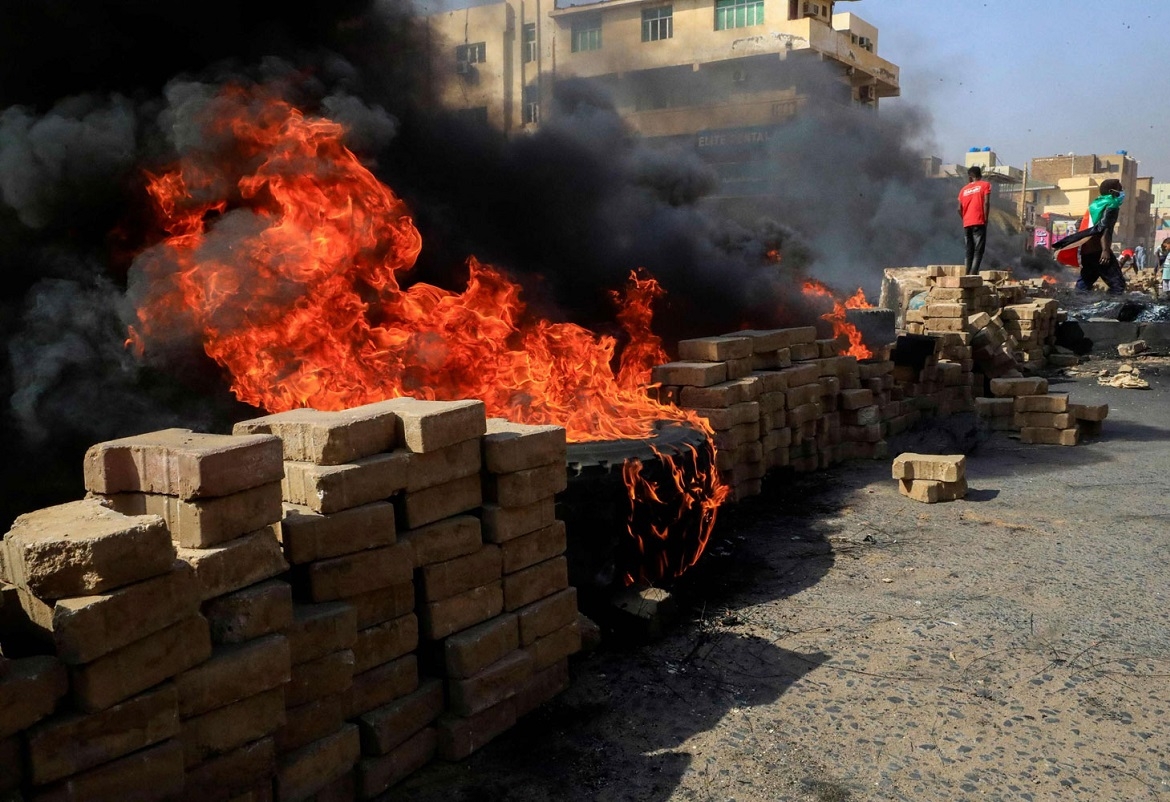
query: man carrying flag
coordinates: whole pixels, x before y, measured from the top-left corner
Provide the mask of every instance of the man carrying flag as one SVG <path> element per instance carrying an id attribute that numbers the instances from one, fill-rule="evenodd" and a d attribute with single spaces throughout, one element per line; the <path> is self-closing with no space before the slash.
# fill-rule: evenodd
<path id="1" fill-rule="evenodd" d="M 1125 194 L 1119 179 L 1111 178 L 1102 182 L 1099 187 L 1100 195 L 1092 201 L 1082 220 L 1077 232 L 1053 243 L 1052 249 L 1058 262 L 1081 269 L 1081 273 L 1075 288 L 1081 292 L 1088 292 L 1099 278 L 1105 282 L 1111 295 L 1125 293 L 1126 284 L 1117 259 L 1111 248 L 1114 229 Z"/>

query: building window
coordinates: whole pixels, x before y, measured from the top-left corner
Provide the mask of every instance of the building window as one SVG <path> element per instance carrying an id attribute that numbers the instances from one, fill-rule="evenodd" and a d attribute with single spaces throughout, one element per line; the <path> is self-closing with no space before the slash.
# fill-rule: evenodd
<path id="1" fill-rule="evenodd" d="M 484 42 L 460 45 L 456 47 L 456 59 L 457 63 L 468 64 L 477 64 L 486 62 L 486 45 Z"/>
<path id="2" fill-rule="evenodd" d="M 539 123 L 539 93 L 538 86 L 534 84 L 523 87 L 523 96 L 522 94 L 523 106 L 523 122 L 526 124 L 534 124 Z"/>
<path id="3" fill-rule="evenodd" d="M 537 36 L 535 23 L 526 23 L 523 27 L 523 59 L 524 63 L 529 63 L 537 60 Z"/>
<path id="4" fill-rule="evenodd" d="M 649 42 L 672 38 L 673 36 L 672 6 L 663 6 L 642 11 L 642 42 Z"/>
<path id="5" fill-rule="evenodd" d="M 723 30 L 764 24 L 764 0 L 716 0 L 715 16 L 715 30 Z"/>
<path id="6" fill-rule="evenodd" d="M 601 14 L 589 14 L 573 21 L 571 28 L 571 52 L 578 52 L 600 50 L 602 45 Z"/>

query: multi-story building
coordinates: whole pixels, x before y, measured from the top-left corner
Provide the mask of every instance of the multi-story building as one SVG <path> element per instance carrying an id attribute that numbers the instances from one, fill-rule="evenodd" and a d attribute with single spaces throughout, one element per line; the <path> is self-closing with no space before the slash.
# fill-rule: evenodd
<path id="1" fill-rule="evenodd" d="M 1165 182 L 1155 183 L 1151 182 L 1154 235 L 1154 248 L 1160 246 L 1162 240 L 1170 238 L 1170 184 Z"/>
<path id="2" fill-rule="evenodd" d="M 484 4 L 426 15 L 432 44 L 431 69 L 445 104 L 510 134 L 538 125 L 547 114 L 556 84 L 571 79 L 590 79 L 606 89 L 626 123 L 645 137 L 686 141 L 716 163 L 735 164 L 769 139 L 775 127 L 790 119 L 810 99 L 876 107 L 880 99 L 899 95 L 899 68 L 878 55 L 878 30 L 852 13 L 835 13 L 835 0 L 609 0 L 558 7 L 553 0 L 498 0 Z"/>

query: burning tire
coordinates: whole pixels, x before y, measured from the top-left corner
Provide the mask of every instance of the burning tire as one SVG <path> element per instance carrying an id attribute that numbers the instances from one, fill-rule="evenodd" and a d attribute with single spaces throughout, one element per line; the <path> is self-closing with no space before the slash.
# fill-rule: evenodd
<path id="1" fill-rule="evenodd" d="M 869 308 L 859 309 L 851 308 L 846 310 L 846 321 L 855 326 L 861 334 L 864 344 L 871 349 L 881 348 L 892 343 L 896 340 L 895 311 L 882 308 Z"/>
<path id="2" fill-rule="evenodd" d="M 557 514 L 567 524 L 570 580 L 583 594 L 595 593 L 635 582 L 662 586 L 687 569 L 701 554 L 714 519 L 714 509 L 702 509 L 703 479 L 714 475 L 714 452 L 706 435 L 693 427 L 673 421 L 659 421 L 653 435 L 645 438 L 569 444 L 568 451 L 569 488 L 558 496 Z M 633 503 L 630 481 L 631 468 L 641 486 L 652 487 L 653 502 Z"/>

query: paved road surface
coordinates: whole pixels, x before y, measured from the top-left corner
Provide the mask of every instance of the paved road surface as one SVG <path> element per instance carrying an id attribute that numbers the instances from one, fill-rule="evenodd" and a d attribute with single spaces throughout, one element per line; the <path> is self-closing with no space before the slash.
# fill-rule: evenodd
<path id="1" fill-rule="evenodd" d="M 1075 448 L 1024 445 L 1004 435 L 980 436 L 971 417 L 952 419 L 947 427 L 916 432 L 896 450 L 974 448 L 968 459 L 969 499 L 927 506 L 899 497 L 887 463 L 861 463 L 768 486 L 766 495 L 726 514 L 711 554 L 679 592 L 687 610 L 685 623 L 659 642 L 624 651 L 605 647 L 574 662 L 572 689 L 464 763 L 432 766 L 407 781 L 394 797 L 415 800 L 872 800 L 1170 800 L 1170 447 L 1170 367 L 1149 373 L 1153 391 L 1103 389 L 1087 376 L 1051 385 L 1077 401 L 1112 405 L 1102 438 Z"/>

